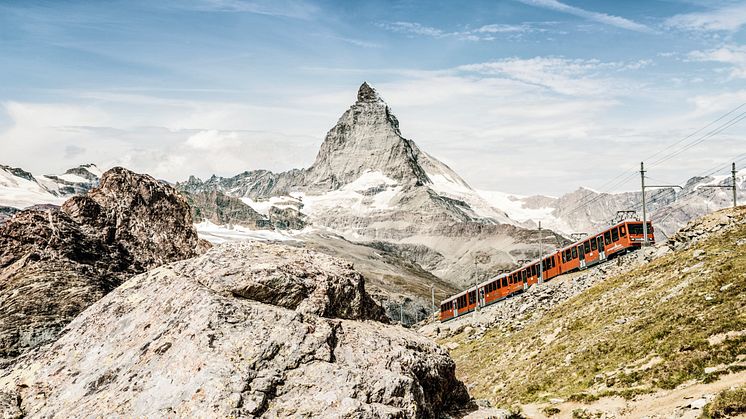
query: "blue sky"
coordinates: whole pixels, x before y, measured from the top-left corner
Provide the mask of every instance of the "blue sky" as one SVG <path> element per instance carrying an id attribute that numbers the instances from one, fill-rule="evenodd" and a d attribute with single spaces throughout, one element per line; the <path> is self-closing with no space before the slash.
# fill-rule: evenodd
<path id="1" fill-rule="evenodd" d="M 0 1 L 0 162 L 46 174 L 88 161 L 107 166 L 119 164 L 170 180 L 213 174 L 228 175 L 255 168 L 282 170 L 310 165 L 325 134 L 354 99 L 357 87 L 365 79 L 373 84 L 399 117 L 403 134 L 452 167 L 476 188 L 527 194 L 561 194 L 582 185 L 599 188 L 623 170 L 635 170 L 640 161 L 746 101 L 746 1 L 583 1 L 571 0 L 415 1 L 257 1 L 247 0 L 119 1 Z M 746 152 L 745 129 L 739 124 L 651 169 L 650 175 L 671 182 L 680 182 Z M 635 189 L 633 180 L 612 189 Z"/>

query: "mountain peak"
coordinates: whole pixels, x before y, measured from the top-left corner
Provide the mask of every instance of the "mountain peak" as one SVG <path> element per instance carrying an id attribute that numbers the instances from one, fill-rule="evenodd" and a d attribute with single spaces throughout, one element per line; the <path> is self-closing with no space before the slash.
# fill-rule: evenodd
<path id="1" fill-rule="evenodd" d="M 375 89 L 371 87 L 368 83 L 364 81 L 360 87 L 358 91 L 357 98 L 358 102 L 366 102 L 370 103 L 380 101 L 381 99 Z"/>

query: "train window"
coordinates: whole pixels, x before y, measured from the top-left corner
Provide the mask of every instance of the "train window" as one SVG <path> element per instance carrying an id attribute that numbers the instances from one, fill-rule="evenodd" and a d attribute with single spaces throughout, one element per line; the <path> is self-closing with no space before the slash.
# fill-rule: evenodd
<path id="1" fill-rule="evenodd" d="M 621 236 L 624 237 L 626 236 L 626 230 L 624 225 L 623 225 L 619 227 L 620 233 Z"/>
<path id="2" fill-rule="evenodd" d="M 597 248 L 597 242 L 595 238 L 592 240 L 591 241 L 591 250 L 595 251 Z"/>
<path id="3" fill-rule="evenodd" d="M 611 231 L 611 237 L 613 242 L 616 242 L 619 238 L 618 230 L 617 228 L 613 228 Z"/>
<path id="4" fill-rule="evenodd" d="M 576 259 L 578 257 L 577 253 L 577 249 L 578 248 L 574 247 L 571 249 L 572 253 L 572 259 Z"/>
<path id="5" fill-rule="evenodd" d="M 628 224 L 628 231 L 630 235 L 642 235 L 643 233 L 643 228 L 642 224 Z"/>
<path id="6" fill-rule="evenodd" d="M 590 243 L 587 241 L 583 243 L 584 249 L 585 254 L 590 253 Z"/>
<path id="7" fill-rule="evenodd" d="M 565 252 L 567 262 L 571 261 L 573 257 L 570 249 L 567 249 Z"/>
<path id="8" fill-rule="evenodd" d="M 560 254 L 562 254 L 562 262 L 565 263 L 566 261 L 566 255 L 564 251 Z"/>
<path id="9" fill-rule="evenodd" d="M 508 286 L 507 277 L 507 276 L 502 278 L 502 287 L 504 287 Z"/>
<path id="10" fill-rule="evenodd" d="M 611 244 L 612 240 L 611 241 L 611 236 L 610 231 L 606 231 L 605 233 L 604 231 L 604 237 L 606 245 L 607 245 Z"/>
<path id="11" fill-rule="evenodd" d="M 527 270 L 523 270 L 523 275 L 522 273 L 523 281 L 525 282 L 528 276 L 527 274 Z"/>
<path id="12" fill-rule="evenodd" d="M 652 223 L 650 222 L 646 223 L 648 224 L 648 234 L 653 233 L 654 229 Z"/>

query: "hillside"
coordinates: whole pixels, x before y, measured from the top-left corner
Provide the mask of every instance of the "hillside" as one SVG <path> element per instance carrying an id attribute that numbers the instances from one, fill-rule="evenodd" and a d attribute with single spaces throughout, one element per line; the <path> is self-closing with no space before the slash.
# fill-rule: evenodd
<path id="1" fill-rule="evenodd" d="M 519 307 L 506 314 L 499 304 L 485 311 L 500 310 L 504 317 L 480 331 L 478 322 L 458 327 L 454 337 L 442 330 L 438 341 L 450 348 L 457 365 L 457 372 L 474 397 L 487 399 L 499 406 L 521 405 L 530 416 L 552 413 L 582 415 L 598 412 L 609 417 L 654 413 L 666 417 L 697 416 L 700 409 L 718 393 L 746 382 L 746 284 L 746 206 L 735 209 L 722 210 L 692 222 L 665 243 L 591 271 L 551 281 L 545 289 L 573 289 L 560 283 L 594 282 L 588 289 L 564 300 L 547 294 L 544 298 L 540 288 L 504 303 Z M 537 306 L 544 306 L 545 310 L 531 310 Z M 555 298 L 556 304 L 546 305 Z"/>

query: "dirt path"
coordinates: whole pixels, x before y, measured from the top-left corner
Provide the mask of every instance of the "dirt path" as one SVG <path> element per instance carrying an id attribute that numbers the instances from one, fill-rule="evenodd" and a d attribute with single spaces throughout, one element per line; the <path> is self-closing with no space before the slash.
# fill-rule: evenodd
<path id="1" fill-rule="evenodd" d="M 742 386 L 746 384 L 746 370 L 737 373 L 726 375 L 716 382 L 706 384 L 702 383 L 683 385 L 673 390 L 664 390 L 651 394 L 638 396 L 633 400 L 628 401 L 620 397 L 606 397 L 588 404 L 569 402 L 554 404 L 531 404 L 522 406 L 523 414 L 529 418 L 544 418 L 548 417 L 541 411 L 547 406 L 552 406 L 560 409 L 560 413 L 551 417 L 556 419 L 572 418 L 572 412 L 577 409 L 585 409 L 588 413 L 602 412 L 604 418 L 677 418 L 694 419 L 700 416 L 702 406 L 722 390 L 735 386 Z"/>

